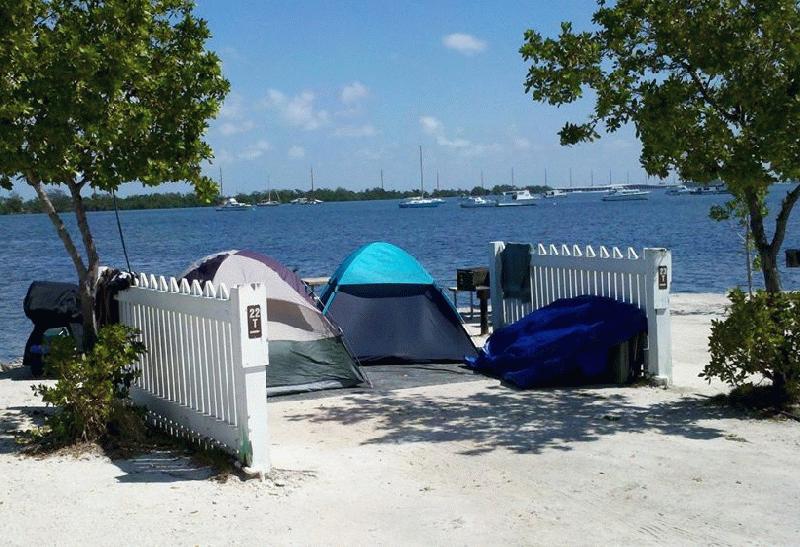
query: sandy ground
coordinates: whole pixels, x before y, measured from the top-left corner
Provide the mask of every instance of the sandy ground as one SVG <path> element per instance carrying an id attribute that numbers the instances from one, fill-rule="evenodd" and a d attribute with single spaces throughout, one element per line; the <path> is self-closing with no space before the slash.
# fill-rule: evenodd
<path id="1" fill-rule="evenodd" d="M 50 544 L 477 544 L 798 544 L 800 540 L 800 424 L 791 421 L 757 420 L 704 402 L 723 387 L 701 382 L 696 376 L 708 358 L 705 347 L 710 321 L 721 309 L 724 300 L 718 295 L 673 295 L 674 387 L 511 391 L 492 379 L 380 392 L 335 394 L 313 400 L 272 401 L 269 409 L 274 473 L 266 482 L 233 480 L 220 484 L 183 458 L 169 453 L 150 454 L 131 460 L 112 461 L 102 455 L 66 456 L 37 460 L 19 455 L 10 433 L 27 422 L 26 414 L 40 407 L 20 369 L 0 373 L 0 544 Z"/>

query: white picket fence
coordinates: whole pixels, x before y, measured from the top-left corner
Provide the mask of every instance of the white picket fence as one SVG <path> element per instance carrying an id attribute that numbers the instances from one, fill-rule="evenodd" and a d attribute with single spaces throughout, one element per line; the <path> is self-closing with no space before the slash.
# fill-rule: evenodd
<path id="1" fill-rule="evenodd" d="M 266 372 L 268 361 L 266 322 L 266 290 L 262 284 L 242 285 L 228 289 L 223 283 L 218 288 L 207 282 L 203 288 L 199 283 L 141 274 L 132 287 L 117 294 L 121 323 L 139 330 L 147 351 L 138 364 L 140 376 L 131 389 L 132 400 L 146 408 L 156 422 L 172 433 L 210 443 L 237 455 L 251 473 L 265 473 L 269 468 L 267 426 Z"/>
<path id="2" fill-rule="evenodd" d="M 646 313 L 648 321 L 648 342 L 645 354 L 648 374 L 665 382 L 671 382 L 672 375 L 669 297 L 671 282 L 671 251 L 660 248 L 645 248 L 641 257 L 632 247 L 624 253 L 616 247 L 608 248 L 601 246 L 597 253 L 591 246 L 565 245 L 537 245 L 531 247 L 530 280 L 530 300 L 504 297 L 501 287 L 501 254 L 506 246 L 506 242 L 491 242 L 490 247 L 490 278 L 493 328 L 497 329 L 514 322 L 528 314 L 559 299 L 585 295 L 600 295 L 636 305 Z"/>

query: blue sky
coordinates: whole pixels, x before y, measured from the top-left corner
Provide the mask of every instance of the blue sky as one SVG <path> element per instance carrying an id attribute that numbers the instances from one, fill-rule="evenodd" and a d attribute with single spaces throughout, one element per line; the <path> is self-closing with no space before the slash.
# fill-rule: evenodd
<path id="1" fill-rule="evenodd" d="M 197 14 L 207 20 L 213 36 L 207 46 L 219 53 L 232 89 L 216 120 L 212 120 L 207 138 L 217 158 L 203 170 L 216 180 L 222 168 L 225 194 L 266 189 L 268 175 L 273 188 L 309 188 L 309 169 L 313 166 L 317 187 L 362 189 L 379 185 L 383 168 L 386 189 L 411 189 L 419 186 L 418 146 L 423 145 L 426 189 L 433 189 L 438 171 L 442 188 L 471 188 L 479 184 L 482 170 L 487 186 L 510 182 L 513 167 L 517 185 L 542 184 L 546 181 L 552 186 L 569 186 L 570 170 L 575 184 L 588 184 L 593 173 L 595 183 L 635 181 L 644 181 L 645 175 L 638 162 L 640 147 L 630 127 L 590 145 L 560 147 L 557 132 L 566 120 L 581 121 L 592 106 L 588 100 L 561 108 L 535 103 L 522 90 L 527 69 L 518 52 L 527 27 L 555 36 L 562 20 L 572 21 L 576 29 L 589 28 L 596 5 L 593 0 L 460 2 L 304 1 L 198 0 Z M 123 186 L 121 194 L 150 192 L 137 183 Z M 190 191 L 185 183 L 161 186 L 157 191 Z M 21 185 L 15 189 L 32 198 L 31 190 Z"/>
<path id="2" fill-rule="evenodd" d="M 577 28 L 586 28 L 596 5 L 592 1 L 534 2 L 284 2 L 200 0 L 197 12 L 208 20 L 213 36 L 209 46 L 220 54 L 232 90 L 218 118 L 212 124 L 207 138 L 218 156 L 207 172 L 215 177 L 222 167 L 226 193 L 264 189 L 269 174 L 274 188 L 307 188 L 312 165 L 317 186 L 360 189 L 378 185 L 382 167 L 387 188 L 407 189 L 418 185 L 418 145 L 424 146 L 426 187 L 433 187 L 438 170 L 442 187 L 470 187 L 479 184 L 482 169 L 487 185 L 509 182 L 512 166 L 517 184 L 543 183 L 546 169 L 550 185 L 568 185 L 571 167 L 575 184 L 588 183 L 592 170 L 596 183 L 608 181 L 610 169 L 615 182 L 623 181 L 630 171 L 631 182 L 645 177 L 638 164 L 639 146 L 630 128 L 603 138 L 599 143 L 567 148 L 559 146 L 556 133 L 566 119 L 580 119 L 591 105 L 588 101 L 560 109 L 535 103 L 522 92 L 526 69 L 518 52 L 526 28 L 554 34 L 562 20 L 572 20 Z"/>

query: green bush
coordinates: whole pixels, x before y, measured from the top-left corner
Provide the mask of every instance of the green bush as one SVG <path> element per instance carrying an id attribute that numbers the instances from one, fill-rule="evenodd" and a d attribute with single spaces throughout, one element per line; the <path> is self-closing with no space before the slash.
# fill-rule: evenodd
<path id="1" fill-rule="evenodd" d="M 79 441 L 96 441 L 105 437 L 110 430 L 115 431 L 126 427 L 125 422 L 130 418 L 126 401 L 131 383 L 136 379 L 138 373 L 133 367 L 145 350 L 144 346 L 138 339 L 138 331 L 119 325 L 110 325 L 100 329 L 95 346 L 84 354 L 77 350 L 71 338 L 54 339 L 45 360 L 46 371 L 57 379 L 55 386 L 39 385 L 33 388 L 48 406 L 55 406 L 55 412 L 46 419 L 45 435 L 55 444 L 63 445 Z"/>
<path id="2" fill-rule="evenodd" d="M 711 335 L 709 340 L 710 362 L 699 375 L 709 380 L 715 377 L 738 389 L 748 391 L 764 378 L 770 380 L 771 400 L 776 407 L 796 402 L 800 396 L 800 293 L 769 293 L 761 291 L 749 297 L 737 288 L 728 295 L 731 302 L 728 316 L 724 319 L 712 321 Z"/>

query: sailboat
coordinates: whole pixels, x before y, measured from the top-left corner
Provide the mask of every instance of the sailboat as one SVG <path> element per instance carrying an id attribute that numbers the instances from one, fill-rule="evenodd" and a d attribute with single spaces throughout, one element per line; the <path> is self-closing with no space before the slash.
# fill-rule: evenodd
<path id="1" fill-rule="evenodd" d="M 262 201 L 257 204 L 258 207 L 272 207 L 280 205 L 282 203 L 278 200 L 273 200 L 270 185 L 270 177 L 268 176 L 267 182 L 267 186 L 268 194 L 266 199 Z"/>
<path id="2" fill-rule="evenodd" d="M 249 204 L 239 202 L 233 197 L 226 199 L 215 208 L 216 211 L 224 212 L 231 211 L 239 211 L 252 210 L 252 206 Z M 223 196 L 222 187 L 223 189 L 222 171 L 220 167 L 219 176 L 220 196 Z"/>
<path id="3" fill-rule="evenodd" d="M 400 202 L 399 207 L 402 208 L 430 208 L 437 207 L 442 204 L 443 200 L 424 198 L 424 184 L 422 160 L 422 146 L 419 147 L 420 163 L 420 196 L 411 198 L 407 200 Z"/>
<path id="4" fill-rule="evenodd" d="M 290 201 L 290 203 L 294 204 L 315 205 L 323 203 L 323 201 L 318 199 L 314 199 L 314 181 L 313 166 L 310 171 L 311 185 L 311 189 L 307 197 L 301 197 Z"/>
<path id="5" fill-rule="evenodd" d="M 485 194 L 483 170 L 481 172 L 481 185 L 484 195 L 482 196 L 473 196 L 466 199 L 459 204 L 463 208 L 473 208 L 496 207 L 498 202 L 496 200 L 488 199 Z"/>

